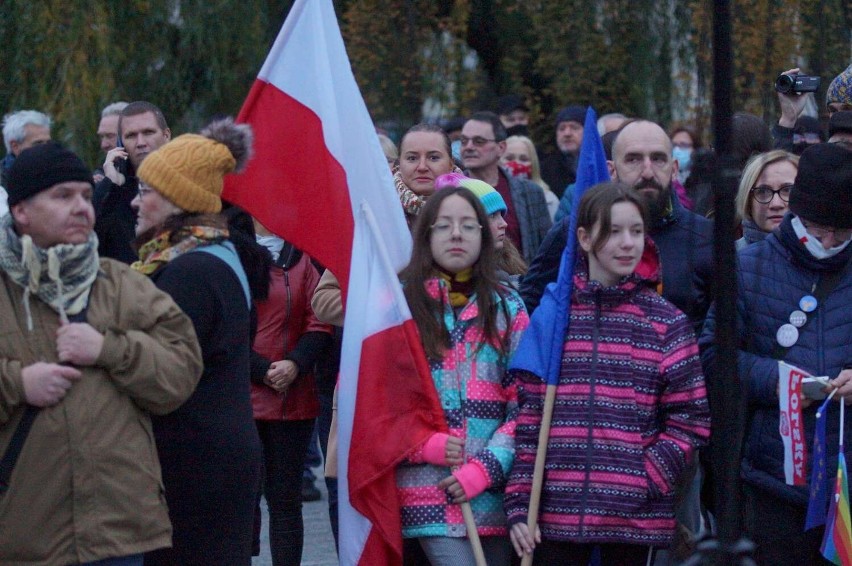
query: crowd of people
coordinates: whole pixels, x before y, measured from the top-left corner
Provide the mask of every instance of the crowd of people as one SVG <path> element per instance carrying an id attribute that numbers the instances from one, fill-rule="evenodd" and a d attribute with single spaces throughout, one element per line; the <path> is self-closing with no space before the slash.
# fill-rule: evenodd
<path id="1" fill-rule="evenodd" d="M 0 224 L 0 453 L 0 565 L 248 565 L 259 550 L 262 496 L 269 507 L 269 546 L 275 566 L 300 565 L 305 535 L 302 517 L 304 470 L 317 434 L 325 457 L 330 518 L 336 545 L 337 529 L 335 366 L 345 325 L 341 287 L 332 272 L 221 197 L 225 175 L 240 171 L 252 157 L 252 129 L 226 118 L 174 139 L 163 111 L 148 101 L 106 106 L 96 132 L 105 158 L 95 169 L 51 137 L 51 117 L 31 109 L 5 116 Z M 611 180 L 589 188 L 574 202 L 586 109 L 571 105 L 556 113 L 551 152 L 529 139 L 529 110 L 522 96 L 510 95 L 494 108 L 447 124 L 414 124 L 397 143 L 379 136 L 414 244 L 410 263 L 399 275 L 447 423 L 395 469 L 405 565 L 474 566 L 480 550 L 489 566 L 508 566 L 531 554 L 535 565 L 676 564 L 688 555 L 698 537 L 714 530 L 713 501 L 705 497 L 712 462 L 711 415 L 707 391 L 718 379 L 717 313 L 714 301 L 714 153 L 687 123 L 666 128 L 646 118 L 607 113 L 596 124 Z M 758 565 L 827 564 L 820 548 L 826 526 L 805 529 L 808 506 L 830 504 L 810 498 L 810 456 L 799 480 L 790 473 L 790 406 L 801 423 L 801 451 L 812 455 L 817 402 L 824 395 L 852 404 L 852 65 L 830 83 L 826 103 L 828 135 L 804 111 L 807 95 L 778 93 L 782 116 L 772 130 L 758 117 L 740 112 L 733 117 L 733 154 L 741 170 L 736 207 L 738 369 L 748 407 L 741 465 L 744 535 L 755 542 Z M 526 330 L 560 271 L 564 248 L 577 241 L 568 331 L 552 351 L 561 361 L 554 391 L 531 372 L 509 369 Z M 790 391 L 780 361 L 825 381 L 818 395 Z M 852 423 L 827 419 L 825 460 L 835 463 Z M 550 427 L 541 486 L 534 481 L 541 427 Z"/>

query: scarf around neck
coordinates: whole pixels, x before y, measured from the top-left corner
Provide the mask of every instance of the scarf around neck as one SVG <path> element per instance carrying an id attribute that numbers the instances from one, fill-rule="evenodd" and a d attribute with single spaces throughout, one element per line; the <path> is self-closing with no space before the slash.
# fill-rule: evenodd
<path id="1" fill-rule="evenodd" d="M 473 293 L 473 283 L 472 278 L 473 272 L 472 268 L 467 268 L 455 274 L 451 274 L 439 269 L 438 272 L 439 277 L 447 283 L 450 303 L 453 307 L 463 307 L 469 302 L 469 298 Z"/>
<path id="2" fill-rule="evenodd" d="M 181 228 L 174 232 L 170 231 L 165 231 L 159 234 L 139 248 L 139 255 L 140 259 L 132 264 L 131 268 L 143 274 L 150 275 L 162 266 L 182 255 L 198 247 L 213 244 L 228 238 L 229 234 L 228 230 L 206 226 L 190 225 Z M 171 244 L 174 235 L 177 241 Z"/>
<path id="3" fill-rule="evenodd" d="M 67 323 L 69 315 L 77 315 L 86 308 L 91 288 L 99 272 L 98 239 L 92 231 L 86 242 L 81 244 L 60 244 L 44 249 L 37 246 L 29 235 L 18 236 L 14 228 L 11 213 L 0 218 L 0 268 L 7 273 L 11 280 L 24 289 L 23 305 L 26 313 L 28 330 L 33 330 L 29 299 L 33 293 L 58 314 L 63 323 Z"/>
<path id="4" fill-rule="evenodd" d="M 426 201 L 427 197 L 418 195 L 405 184 L 400 175 L 399 166 L 395 166 L 393 173 L 393 177 L 396 190 L 404 211 L 407 216 L 417 216 Z M 452 173 L 464 174 L 459 168 L 454 166 Z"/>

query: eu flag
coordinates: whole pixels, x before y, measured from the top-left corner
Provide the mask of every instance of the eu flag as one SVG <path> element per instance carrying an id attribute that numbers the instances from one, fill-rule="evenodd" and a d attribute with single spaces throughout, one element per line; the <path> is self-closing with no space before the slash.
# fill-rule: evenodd
<path id="1" fill-rule="evenodd" d="M 530 323 L 510 364 L 510 369 L 528 371 L 538 376 L 549 385 L 558 384 L 564 341 L 568 331 L 570 304 L 573 288 L 573 276 L 577 243 L 576 237 L 579 202 L 586 190 L 593 185 L 610 180 L 603 145 L 597 130 L 597 118 L 593 107 L 588 107 L 585 119 L 583 138 L 580 151 L 566 246 L 562 255 L 557 281 L 548 284 L 538 307 L 531 316 Z"/>
<path id="2" fill-rule="evenodd" d="M 809 488 L 810 493 L 805 526 L 806 530 L 825 524 L 826 520 L 827 489 L 828 479 L 826 468 L 826 423 L 830 397 L 823 402 L 817 413 L 813 446 L 812 469 Z"/>

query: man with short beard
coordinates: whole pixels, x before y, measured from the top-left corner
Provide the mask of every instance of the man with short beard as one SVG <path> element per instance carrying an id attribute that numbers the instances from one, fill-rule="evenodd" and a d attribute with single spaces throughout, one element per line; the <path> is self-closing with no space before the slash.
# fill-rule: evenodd
<path id="1" fill-rule="evenodd" d="M 613 145 L 613 158 L 608 164 L 612 178 L 631 185 L 647 199 L 651 215 L 649 234 L 658 247 L 662 261 L 662 295 L 687 315 L 698 332 L 711 302 L 710 289 L 712 262 L 712 222 L 683 208 L 672 189 L 671 184 L 677 173 L 677 161 L 672 158 L 672 144 L 665 131 L 656 123 L 645 120 L 638 120 L 629 123 L 619 131 Z M 555 224 L 546 237 L 521 284 L 520 292 L 530 314 L 537 307 L 546 285 L 557 278 L 562 252 L 565 246 L 570 218 L 566 217 Z"/>

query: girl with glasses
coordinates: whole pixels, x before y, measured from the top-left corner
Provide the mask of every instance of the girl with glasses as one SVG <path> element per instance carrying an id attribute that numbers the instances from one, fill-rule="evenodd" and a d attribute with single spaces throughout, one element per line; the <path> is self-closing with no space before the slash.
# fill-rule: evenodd
<path id="1" fill-rule="evenodd" d="M 758 154 L 749 161 L 743 171 L 736 200 L 736 211 L 742 222 L 743 237 L 736 241 L 737 250 L 761 240 L 779 226 L 788 209 L 789 196 L 798 170 L 799 157 L 783 150 L 774 150 L 764 153 Z"/>
<path id="2" fill-rule="evenodd" d="M 516 390 L 506 371 L 509 361 L 529 320 L 519 296 L 496 280 L 496 250 L 485 209 L 475 195 L 466 188 L 444 188 L 433 195 L 421 210 L 413 231 L 414 246 L 411 262 L 401 274 L 412 316 L 418 328 L 449 429 L 449 434 L 437 433 L 396 470 L 404 538 L 418 540 L 433 566 L 475 565 L 475 560 L 459 504 L 470 501 L 488 565 L 495 566 L 509 565 L 510 553 L 505 516 L 502 509 L 503 489 L 514 459 L 514 432 L 517 407 Z"/>

